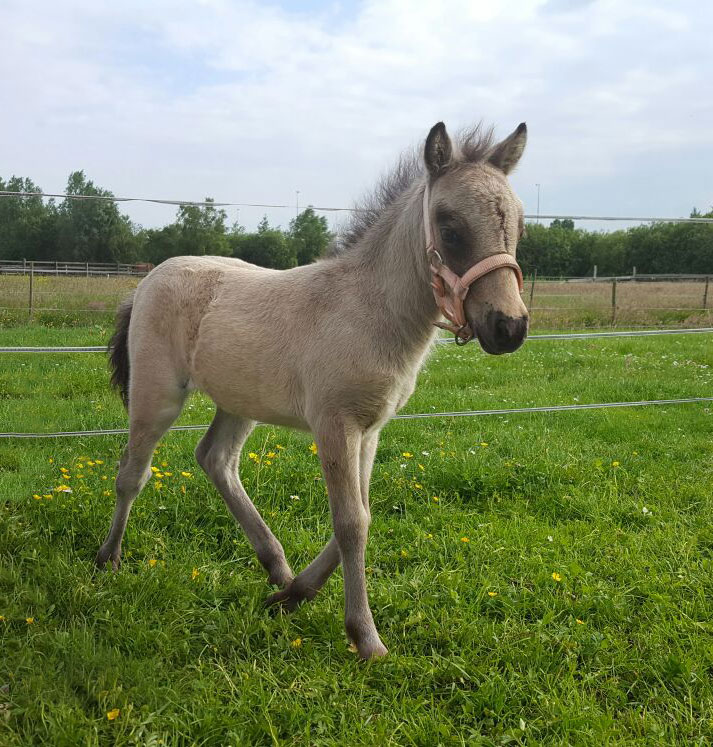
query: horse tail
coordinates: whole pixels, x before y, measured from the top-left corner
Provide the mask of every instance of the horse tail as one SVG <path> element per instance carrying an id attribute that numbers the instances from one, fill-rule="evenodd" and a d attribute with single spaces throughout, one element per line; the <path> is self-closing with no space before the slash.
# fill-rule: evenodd
<path id="1" fill-rule="evenodd" d="M 111 385 L 118 390 L 124 404 L 128 410 L 130 364 L 128 346 L 128 335 L 133 303 L 133 295 L 126 299 L 118 307 L 116 319 L 116 327 L 108 345 L 109 364 L 112 371 L 111 378 Z"/>

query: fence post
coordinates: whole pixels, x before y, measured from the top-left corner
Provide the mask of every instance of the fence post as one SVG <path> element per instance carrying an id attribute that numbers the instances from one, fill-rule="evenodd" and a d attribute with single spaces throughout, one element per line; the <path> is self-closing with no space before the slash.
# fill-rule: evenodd
<path id="1" fill-rule="evenodd" d="M 534 294 L 536 278 L 537 278 L 537 269 L 535 268 L 532 278 L 531 286 L 530 290 L 529 303 L 530 312 L 532 309 Z"/>
<path id="2" fill-rule="evenodd" d="M 592 282 L 596 282 L 597 276 L 597 271 L 598 269 L 596 263 L 594 266 L 593 273 Z"/>
<path id="3" fill-rule="evenodd" d="M 24 257 L 23 260 L 23 276 L 27 275 L 26 274 L 26 271 L 27 261 Z"/>
<path id="4" fill-rule="evenodd" d="M 89 275 L 89 262 L 86 262 L 85 273 L 86 271 L 86 276 L 88 279 Z"/>
<path id="5" fill-rule="evenodd" d="M 34 261 L 31 261 L 30 264 L 29 287 L 29 317 L 31 320 L 33 315 L 34 299 Z"/>
<path id="6" fill-rule="evenodd" d="M 708 295 L 710 276 L 706 276 L 705 281 L 704 293 L 703 298 L 703 309 L 707 309 L 707 305 Z"/>
<path id="7" fill-rule="evenodd" d="M 617 278 L 615 276 L 612 281 L 612 292 L 611 296 L 612 314 L 612 325 L 616 324 L 616 315 L 617 311 L 616 300 L 617 282 Z"/>
<path id="8" fill-rule="evenodd" d="M 59 274 L 59 262 L 57 261 L 55 261 L 55 276 L 58 276 Z"/>
<path id="9" fill-rule="evenodd" d="M 633 266 L 632 271 L 632 280 L 635 281 L 636 279 L 636 266 Z"/>

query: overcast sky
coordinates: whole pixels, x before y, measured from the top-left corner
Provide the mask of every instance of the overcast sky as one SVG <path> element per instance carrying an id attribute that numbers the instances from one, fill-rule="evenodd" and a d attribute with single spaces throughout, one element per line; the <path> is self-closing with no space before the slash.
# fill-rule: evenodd
<path id="1" fill-rule="evenodd" d="M 112 3 L 89 0 L 0 0 L 0 47 L 4 68 L 0 81 L 0 176 L 28 175 L 46 191 L 62 192 L 70 170 L 83 169 L 96 184 L 119 195 L 294 204 L 297 189 L 300 204 L 348 206 L 393 162 L 401 150 L 422 140 L 435 122 L 442 119 L 452 131 L 482 119 L 504 137 L 522 120 L 529 124 L 529 145 L 512 181 L 528 212 L 536 212 L 536 183 L 541 183 L 541 213 L 685 216 L 693 206 L 708 210 L 713 203 L 713 99 L 711 95 L 713 3 L 686 0 L 517 0 L 332 2 L 315 0 L 252 3 L 238 0 L 120 0 Z M 122 208 L 138 223 L 152 227 L 173 220 L 174 208 L 136 204 Z M 240 209 L 240 221 L 251 229 L 265 211 L 271 223 L 287 225 L 295 210 Z"/>

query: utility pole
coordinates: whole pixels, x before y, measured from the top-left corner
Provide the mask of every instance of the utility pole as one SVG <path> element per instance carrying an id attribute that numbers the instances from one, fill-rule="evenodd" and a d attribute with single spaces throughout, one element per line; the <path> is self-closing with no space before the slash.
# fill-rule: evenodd
<path id="1" fill-rule="evenodd" d="M 536 183 L 537 193 L 537 212 L 536 210 L 537 218 L 537 222 L 539 225 L 540 221 L 539 217 L 540 213 L 540 193 L 541 185 L 540 183 Z"/>

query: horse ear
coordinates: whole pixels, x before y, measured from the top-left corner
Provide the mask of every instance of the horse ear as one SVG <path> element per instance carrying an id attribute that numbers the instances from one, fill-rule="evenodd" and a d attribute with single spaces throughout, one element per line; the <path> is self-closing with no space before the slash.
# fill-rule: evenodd
<path id="1" fill-rule="evenodd" d="M 453 152 L 452 144 L 443 122 L 439 122 L 431 128 L 426 140 L 424 152 L 424 158 L 426 166 L 430 174 L 434 177 L 443 172 L 451 163 Z"/>
<path id="2" fill-rule="evenodd" d="M 524 122 L 517 126 L 515 131 L 492 149 L 488 157 L 487 161 L 507 175 L 514 169 L 521 157 L 525 147 L 527 139 L 527 128 Z"/>

